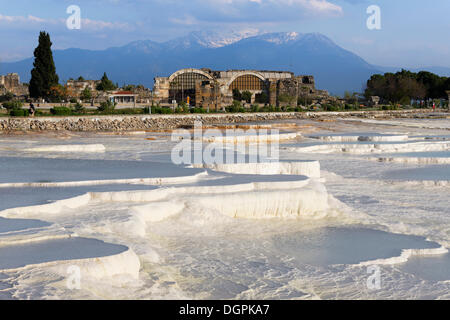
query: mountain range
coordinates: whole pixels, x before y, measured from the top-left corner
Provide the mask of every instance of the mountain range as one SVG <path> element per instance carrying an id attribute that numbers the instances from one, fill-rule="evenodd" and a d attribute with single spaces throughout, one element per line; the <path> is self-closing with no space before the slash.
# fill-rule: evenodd
<path id="1" fill-rule="evenodd" d="M 193 32 L 186 36 L 162 43 L 149 40 L 131 42 L 124 46 L 95 51 L 75 48 L 53 51 L 55 63 L 61 81 L 82 76 L 86 79 L 99 79 L 105 71 L 111 80 L 120 84 L 142 84 L 148 87 L 153 87 L 153 78 L 159 76 L 168 76 L 180 68 L 209 68 L 214 70 L 245 69 L 291 71 L 298 75 L 315 75 L 317 88 L 327 90 L 331 93 L 342 95 L 345 91 L 362 92 L 365 84 L 372 74 L 398 70 L 400 68 L 388 68 L 371 65 L 357 55 L 336 45 L 330 38 L 318 33 L 304 33 L 289 32 L 260 34 L 254 30 L 247 30 L 223 36 L 212 32 Z M 0 73 L 18 72 L 23 82 L 29 82 L 33 58 L 0 65 Z M 442 68 L 436 68 L 440 73 L 450 71 Z"/>

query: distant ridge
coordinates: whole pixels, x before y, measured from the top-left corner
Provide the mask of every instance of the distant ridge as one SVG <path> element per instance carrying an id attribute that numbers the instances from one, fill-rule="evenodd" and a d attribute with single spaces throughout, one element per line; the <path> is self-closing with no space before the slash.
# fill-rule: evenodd
<path id="1" fill-rule="evenodd" d="M 355 54 L 340 47 L 327 37 L 319 33 L 308 33 L 286 32 L 260 34 L 252 29 L 225 35 L 204 31 L 191 33 L 186 36 L 162 43 L 149 40 L 135 41 L 121 47 L 114 47 L 98 51 L 79 49 L 54 50 L 55 62 L 61 81 L 82 76 L 87 79 L 99 79 L 105 70 L 111 80 L 120 84 L 142 84 L 148 87 L 153 87 L 153 78 L 157 76 L 167 76 L 179 69 L 189 67 L 208 68 L 220 70 L 235 69 L 261 69 L 291 71 L 297 74 L 309 74 L 315 76 L 318 88 L 327 90 L 334 94 L 343 94 L 345 90 L 361 92 L 370 76 L 375 73 L 385 73 L 388 68 L 371 65 Z M 21 61 L 0 64 L 0 73 L 18 72 L 23 82 L 29 82 L 33 59 L 29 58 Z M 450 73 L 450 69 L 434 67 L 434 70 Z"/>

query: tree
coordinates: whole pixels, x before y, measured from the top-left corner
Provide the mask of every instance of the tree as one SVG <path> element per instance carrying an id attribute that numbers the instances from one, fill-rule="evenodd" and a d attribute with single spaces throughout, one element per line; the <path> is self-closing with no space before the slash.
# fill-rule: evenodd
<path id="1" fill-rule="evenodd" d="M 5 109 L 10 110 L 21 109 L 23 107 L 23 103 L 19 101 L 6 101 L 8 102 L 4 102 L 2 105 Z"/>
<path id="2" fill-rule="evenodd" d="M 447 91 L 450 91 L 450 76 L 449 79 L 448 77 L 444 83 L 444 89 L 446 92 L 447 94 Z"/>
<path id="3" fill-rule="evenodd" d="M 86 80 L 81 76 L 76 80 L 81 82 L 84 81 Z"/>
<path id="4" fill-rule="evenodd" d="M 84 101 L 88 101 L 92 99 L 92 92 L 89 87 L 87 87 L 81 92 L 80 97 L 80 99 Z"/>
<path id="5" fill-rule="evenodd" d="M 368 81 L 364 96 L 368 99 L 372 96 L 378 96 L 386 101 L 394 102 L 405 101 L 408 99 L 422 99 L 426 97 L 433 97 L 434 94 L 441 95 L 439 87 L 444 82 L 433 80 L 435 75 L 433 75 L 428 73 L 420 74 L 413 73 L 409 71 L 403 70 L 400 72 L 394 73 L 386 73 L 383 75 L 373 75 Z"/>
<path id="6" fill-rule="evenodd" d="M 138 88 L 138 86 L 130 84 L 131 85 L 124 85 L 123 88 L 124 91 L 132 91 L 137 88 Z"/>
<path id="7" fill-rule="evenodd" d="M 69 98 L 69 93 L 67 87 L 59 84 L 56 84 L 50 88 L 47 98 L 52 102 L 61 102 L 64 100 L 68 100 Z"/>
<path id="8" fill-rule="evenodd" d="M 14 98 L 14 94 L 13 94 L 10 92 L 5 92 L 7 93 L 1 96 L 0 97 L 0 102 L 10 101 Z"/>
<path id="9" fill-rule="evenodd" d="M 97 109 L 98 111 L 106 113 L 114 111 L 116 104 L 109 100 L 106 101 L 101 103 L 99 107 L 97 107 Z"/>
<path id="10" fill-rule="evenodd" d="M 49 98 L 51 87 L 58 85 L 59 79 L 58 75 L 56 74 L 56 70 L 51 49 L 52 43 L 49 34 L 45 32 L 40 32 L 39 39 L 39 43 L 34 52 L 35 61 L 33 65 L 34 67 L 31 72 L 31 78 L 29 87 L 30 97 L 35 98 Z"/>
<path id="11" fill-rule="evenodd" d="M 448 78 L 442 77 L 432 73 L 424 71 L 422 71 L 417 74 L 417 78 L 425 87 L 427 92 L 426 93 L 427 98 L 441 98 L 446 96 L 445 91 L 445 84 Z"/>
<path id="12" fill-rule="evenodd" d="M 268 93 L 263 92 L 261 93 L 256 95 L 255 97 L 255 101 L 258 103 L 264 103 L 264 104 L 269 102 L 269 98 L 267 94 Z"/>
<path id="13" fill-rule="evenodd" d="M 111 91 L 116 89 L 118 87 L 110 80 L 109 80 L 105 72 L 102 78 L 101 77 L 101 82 L 98 84 L 96 89 L 100 91 Z"/>
<path id="14" fill-rule="evenodd" d="M 251 103 L 252 93 L 248 91 L 243 91 L 241 95 L 241 99 L 247 102 L 247 103 Z"/>
<path id="15" fill-rule="evenodd" d="M 242 101 L 242 96 L 239 90 L 239 89 L 236 88 L 232 90 L 233 96 L 233 100 L 241 102 L 239 101 Z"/>
<path id="16" fill-rule="evenodd" d="M 231 106 L 227 107 L 226 106 L 226 111 L 231 113 L 244 112 L 245 112 L 245 110 L 242 105 L 240 101 L 234 100 Z"/>
<path id="17" fill-rule="evenodd" d="M 345 91 L 344 98 L 347 102 L 351 104 L 355 104 L 358 100 L 358 93 L 350 93 L 349 91 Z"/>

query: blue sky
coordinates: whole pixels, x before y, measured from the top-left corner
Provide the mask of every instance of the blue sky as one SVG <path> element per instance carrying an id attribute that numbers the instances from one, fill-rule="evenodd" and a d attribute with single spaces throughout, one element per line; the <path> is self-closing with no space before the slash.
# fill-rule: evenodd
<path id="1" fill-rule="evenodd" d="M 0 61 L 13 61 L 32 56 L 39 31 L 44 30 L 50 32 L 55 49 L 74 47 L 92 49 L 103 49 L 114 46 L 124 45 L 135 40 L 147 40 L 164 41 L 185 35 L 191 31 L 205 30 L 225 32 L 248 30 L 263 32 L 294 31 L 299 32 L 319 32 L 325 34 L 341 46 L 358 54 L 370 63 L 378 65 L 410 68 L 415 67 L 438 66 L 450 67 L 450 0 L 444 0 L 223 0 L 32 0 L 0 0 Z M 68 30 L 64 21 L 70 16 L 65 11 L 69 5 L 78 5 L 81 9 L 82 26 L 80 30 Z M 366 26 L 368 16 L 366 12 L 367 6 L 376 4 L 381 8 L 381 30 L 368 30 Z"/>

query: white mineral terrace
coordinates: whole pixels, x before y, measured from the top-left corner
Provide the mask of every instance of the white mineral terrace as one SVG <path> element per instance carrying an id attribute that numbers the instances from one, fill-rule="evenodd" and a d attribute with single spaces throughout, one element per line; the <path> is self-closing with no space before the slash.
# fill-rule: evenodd
<path id="1" fill-rule="evenodd" d="M 394 121 L 389 131 L 372 126 L 372 122 L 330 123 L 299 121 L 293 124 L 287 124 L 285 130 L 307 130 L 295 132 L 281 131 L 277 134 L 244 134 L 224 135 L 225 131 L 211 131 L 200 139 L 227 150 L 227 144 L 255 144 L 259 146 L 279 142 L 279 159 L 263 162 L 193 164 L 175 165 L 172 161 L 172 151 L 181 141 L 171 141 L 170 132 L 153 139 L 156 134 L 142 131 L 131 135 L 53 136 L 2 136 L 0 143 L 0 240 L 0 299 L 355 299 L 449 298 L 450 286 L 449 230 L 450 218 L 448 209 L 450 177 L 448 169 L 450 145 L 445 122 L 432 122 L 432 129 L 410 126 L 416 120 Z M 373 292 L 367 289 L 368 266 L 379 265 L 383 274 L 382 289 Z M 68 287 L 70 275 L 81 275 L 80 289 L 73 290 Z M 245 160 L 249 160 L 253 154 L 243 149 L 235 152 Z M 274 128 L 270 124 L 257 124 L 258 128 Z"/>
<path id="2" fill-rule="evenodd" d="M 337 152 L 342 153 L 358 154 L 379 153 L 387 152 L 385 153 L 402 152 L 417 152 L 450 151 L 450 143 L 445 141 L 437 141 L 433 143 L 423 142 L 395 143 L 376 144 L 357 144 L 359 143 L 351 144 L 326 144 L 302 147 L 293 147 L 288 150 L 301 153 L 333 153 Z"/>
<path id="3" fill-rule="evenodd" d="M 409 141 L 409 135 L 396 135 L 391 135 L 348 135 L 344 136 L 336 135 L 309 136 L 312 138 L 330 142 L 358 142 L 356 141 L 365 142 L 382 142 L 405 141 Z"/>
<path id="4" fill-rule="evenodd" d="M 233 144 L 240 143 L 255 143 L 274 142 L 290 140 L 296 139 L 301 136 L 301 132 L 282 133 L 277 132 L 279 131 L 271 132 L 271 130 L 266 130 L 263 132 L 256 132 L 256 130 L 249 132 L 240 134 L 233 132 L 228 133 L 217 130 L 215 133 L 210 130 L 205 132 L 201 139 L 206 142 L 215 143 Z"/>
<path id="5" fill-rule="evenodd" d="M 36 152 L 75 152 L 90 153 L 105 152 L 105 148 L 104 145 L 98 144 L 84 144 L 82 145 L 60 145 L 44 146 L 33 148 L 26 149 L 25 151 Z"/>
<path id="6" fill-rule="evenodd" d="M 304 175 L 313 178 L 320 178 L 320 165 L 319 161 L 301 161 L 289 162 L 267 162 L 253 163 L 231 164 L 204 164 L 198 165 L 194 164 L 193 167 L 198 168 L 207 168 L 215 171 L 239 174 L 275 175 L 277 174 L 294 175 Z"/>

